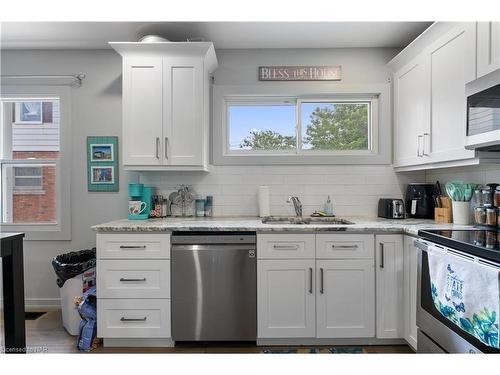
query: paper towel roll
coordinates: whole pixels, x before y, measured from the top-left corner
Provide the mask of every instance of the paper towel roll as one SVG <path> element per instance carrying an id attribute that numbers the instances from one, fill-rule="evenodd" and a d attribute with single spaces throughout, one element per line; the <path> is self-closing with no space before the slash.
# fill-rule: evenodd
<path id="1" fill-rule="evenodd" d="M 261 217 L 265 217 L 270 216 L 270 196 L 269 187 L 267 186 L 259 186 L 258 191 L 259 212 L 259 216 Z"/>

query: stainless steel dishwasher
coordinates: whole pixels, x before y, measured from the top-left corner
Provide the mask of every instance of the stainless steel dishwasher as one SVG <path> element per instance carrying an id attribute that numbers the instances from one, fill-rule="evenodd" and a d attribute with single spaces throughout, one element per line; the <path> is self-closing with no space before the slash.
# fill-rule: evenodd
<path id="1" fill-rule="evenodd" d="M 172 293 L 172 336 L 174 341 L 256 341 L 256 233 L 237 233 L 233 232 L 221 233 L 206 232 L 200 233 L 188 232 L 186 233 L 173 233 L 172 238 L 171 271 Z"/>

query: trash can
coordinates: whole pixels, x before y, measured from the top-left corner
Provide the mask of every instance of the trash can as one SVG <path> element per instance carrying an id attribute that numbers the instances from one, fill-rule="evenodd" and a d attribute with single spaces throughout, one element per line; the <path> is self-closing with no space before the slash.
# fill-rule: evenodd
<path id="1" fill-rule="evenodd" d="M 56 282 L 60 289 L 61 307 L 63 326 L 69 334 L 75 336 L 79 334 L 79 326 L 81 318 L 77 310 L 75 299 L 80 297 L 91 287 L 95 285 L 96 248 L 77 251 L 59 255 L 53 258 L 52 265 L 57 276 Z"/>

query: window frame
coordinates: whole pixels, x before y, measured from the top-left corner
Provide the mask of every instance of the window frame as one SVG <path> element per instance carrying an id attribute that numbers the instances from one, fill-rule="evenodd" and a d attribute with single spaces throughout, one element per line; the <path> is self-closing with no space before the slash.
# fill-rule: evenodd
<path id="1" fill-rule="evenodd" d="M 225 97 L 225 121 L 224 144 L 224 154 L 229 155 L 296 155 L 296 149 L 284 150 L 231 150 L 229 142 L 230 138 L 230 131 L 229 114 L 230 104 L 234 104 L 240 106 L 290 106 L 291 102 L 295 108 L 295 122 L 294 126 L 295 134 L 297 134 L 297 109 L 296 98 L 278 97 L 246 97 L 241 96 L 237 97 Z M 296 138 L 296 148 L 298 141 Z"/>
<path id="2" fill-rule="evenodd" d="M 71 240 L 71 202 L 70 198 L 72 141 L 71 132 L 71 98 L 70 87 L 54 85 L 13 85 L 3 86 L 0 100 L 10 100 L 41 101 L 58 98 L 60 107 L 59 148 L 59 157 L 58 161 L 37 159 L 38 160 L 9 159 L 3 158 L 9 149 L 4 143 L 0 144 L 0 164 L 41 164 L 55 164 L 56 170 L 56 201 L 57 223 L 3 223 L 3 216 L 0 221 L 2 231 L 19 232 L 26 232 L 25 240 Z M 2 204 L 6 204 L 3 199 L 4 189 L 3 182 L 0 186 L 0 193 Z M 1 120 L 0 131 L 3 137 L 6 133 Z M 6 116 L 3 105 L 0 110 L 2 116 Z M 0 168 L 1 173 L 3 168 Z"/>
<path id="3" fill-rule="evenodd" d="M 43 120 L 43 101 L 33 100 L 26 100 L 24 101 L 20 101 L 16 103 L 15 104 L 15 124 L 24 125 L 43 125 L 44 121 Z M 23 102 L 35 102 L 40 104 L 40 120 L 32 121 L 25 121 L 21 120 L 21 103 L 25 103 Z"/>
<path id="4" fill-rule="evenodd" d="M 390 165 L 392 161 L 391 87 L 390 83 L 348 84 L 325 82 L 280 82 L 278 83 L 266 83 L 239 85 L 214 85 L 212 99 L 211 163 L 215 165 L 231 165 L 235 166 L 252 165 Z M 309 101 L 318 101 L 326 98 L 336 100 L 347 100 L 374 99 L 376 104 L 372 108 L 372 120 L 377 122 L 372 135 L 373 142 L 371 152 L 353 152 L 342 150 L 336 152 L 320 150 L 305 150 L 299 154 L 255 153 L 242 152 L 232 153 L 227 153 L 227 123 L 226 100 L 242 100 L 250 98 L 268 100 L 272 98 L 298 98 Z"/>
<path id="5" fill-rule="evenodd" d="M 38 164 L 33 164 L 25 166 L 26 165 L 13 167 L 14 168 L 13 179 L 13 185 L 12 187 L 13 191 L 21 192 L 38 192 L 43 190 L 43 166 L 41 166 L 37 163 Z M 16 175 L 16 168 L 35 168 L 41 171 L 39 175 L 31 175 L 26 176 L 22 175 L 20 176 Z M 27 178 L 38 179 L 40 182 L 40 184 L 36 186 L 32 185 L 33 186 L 17 186 L 16 181 L 18 179 L 29 179 Z"/>

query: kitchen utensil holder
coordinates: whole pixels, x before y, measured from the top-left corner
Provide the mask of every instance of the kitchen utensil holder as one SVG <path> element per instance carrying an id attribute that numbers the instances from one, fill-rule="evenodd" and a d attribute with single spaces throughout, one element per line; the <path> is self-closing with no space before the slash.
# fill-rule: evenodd
<path id="1" fill-rule="evenodd" d="M 435 217 L 435 222 L 440 223 L 453 223 L 452 204 L 450 198 L 446 197 L 440 197 L 441 207 L 436 207 L 434 211 L 435 212 L 434 219 Z"/>
<path id="2" fill-rule="evenodd" d="M 470 222 L 470 202 L 466 201 L 467 202 L 461 201 L 453 201 L 452 203 L 452 207 L 453 223 L 455 224 L 464 225 L 468 225 Z"/>

